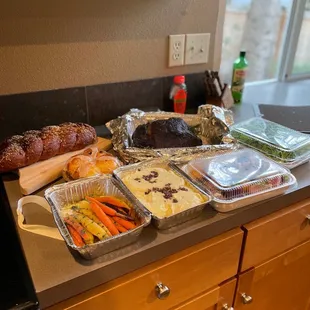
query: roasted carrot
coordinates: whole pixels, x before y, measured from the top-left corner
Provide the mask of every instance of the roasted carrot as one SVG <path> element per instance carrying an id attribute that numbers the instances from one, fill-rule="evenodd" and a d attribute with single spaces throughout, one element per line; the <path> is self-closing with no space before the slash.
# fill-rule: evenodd
<path id="1" fill-rule="evenodd" d="M 111 235 L 111 233 L 109 231 L 95 215 L 89 205 L 89 209 L 85 209 L 81 208 L 79 209 L 78 207 L 75 206 L 71 207 L 71 209 L 76 212 L 86 215 L 88 217 L 105 230 L 109 238 Z"/>
<path id="2" fill-rule="evenodd" d="M 133 220 L 132 218 L 126 215 L 121 214 L 119 213 L 115 210 L 111 208 L 91 197 L 88 197 L 87 195 L 86 199 L 93 203 L 94 203 L 100 207 L 104 212 L 106 215 L 113 216 L 117 216 L 126 219 Z"/>
<path id="3" fill-rule="evenodd" d="M 118 223 L 124 227 L 129 230 L 132 229 L 134 229 L 136 227 L 133 223 L 123 219 L 119 217 L 113 217 L 114 220 Z"/>
<path id="4" fill-rule="evenodd" d="M 73 241 L 76 246 L 81 247 L 85 245 L 84 241 L 83 240 L 79 234 L 71 225 L 67 224 L 66 225 L 71 236 Z"/>
<path id="5" fill-rule="evenodd" d="M 113 217 L 110 217 L 111 220 L 120 233 L 126 232 L 129 230 L 127 229 L 123 226 L 115 221 Z"/>
<path id="6" fill-rule="evenodd" d="M 101 196 L 99 197 L 93 197 L 98 201 L 104 203 L 108 203 L 117 207 L 124 208 L 128 210 L 128 212 L 131 208 L 123 201 L 115 197 L 111 196 Z"/>
<path id="7" fill-rule="evenodd" d="M 112 235 L 116 235 L 119 233 L 117 229 L 111 220 L 100 207 L 96 203 L 92 202 L 90 204 L 92 210 L 100 221 L 105 225 Z"/>
<path id="8" fill-rule="evenodd" d="M 69 216 L 64 217 L 64 221 L 68 224 L 72 226 L 84 240 L 86 244 L 89 244 L 94 243 L 94 236 L 83 227 L 73 216 L 67 215 Z"/>
<path id="9" fill-rule="evenodd" d="M 104 204 L 110 208 L 114 210 L 120 214 L 127 216 L 129 212 L 126 212 L 126 211 L 130 211 L 126 209 L 126 210 L 123 208 L 117 207 L 109 203 L 105 202 Z"/>
<path id="10" fill-rule="evenodd" d="M 118 223 L 117 224 L 117 221 L 115 225 L 119 232 L 122 233 L 129 231 L 124 227 Z"/>
<path id="11" fill-rule="evenodd" d="M 117 212 L 114 209 L 110 208 L 107 206 L 101 203 L 95 199 L 91 197 L 88 197 L 87 195 L 86 199 L 93 203 L 94 203 L 100 207 L 104 212 L 106 215 L 115 216 Z"/>

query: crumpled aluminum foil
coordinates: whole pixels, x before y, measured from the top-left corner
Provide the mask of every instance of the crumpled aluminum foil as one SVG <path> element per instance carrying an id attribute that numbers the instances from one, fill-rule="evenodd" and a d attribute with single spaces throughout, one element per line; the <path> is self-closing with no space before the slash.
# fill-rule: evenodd
<path id="1" fill-rule="evenodd" d="M 169 112 L 146 112 L 136 109 L 132 109 L 127 113 L 105 124 L 112 134 L 112 143 L 114 149 L 126 163 L 134 163 L 149 159 L 156 158 L 166 155 L 169 156 L 177 156 L 181 157 L 189 154 L 203 152 L 207 149 L 218 150 L 225 148 L 234 148 L 234 142 L 226 138 L 229 133 L 229 127 L 233 122 L 233 117 L 231 112 L 212 105 L 204 105 L 199 108 L 198 114 L 181 114 Z M 137 148 L 132 146 L 132 136 L 136 128 L 140 125 L 153 121 L 163 119 L 168 119 L 174 117 L 182 118 L 194 131 L 202 140 L 203 144 L 202 146 L 183 148 L 150 149 L 142 148 Z M 223 141 L 229 141 L 229 144 L 222 145 Z"/>
<path id="2" fill-rule="evenodd" d="M 203 117 L 208 119 L 214 116 L 219 119 L 223 121 L 224 123 L 230 127 L 231 126 L 235 123 L 234 122 L 233 112 L 229 110 L 225 109 L 213 105 L 205 104 L 207 105 L 202 105 L 198 107 L 198 115 L 200 115 Z"/>
<path id="3" fill-rule="evenodd" d="M 224 144 L 220 145 L 206 145 L 198 147 L 195 148 L 195 150 L 191 149 L 192 150 L 185 149 L 175 154 L 169 153 L 169 151 L 165 153 L 161 154 L 164 156 L 169 156 L 171 161 L 175 163 L 175 164 L 180 163 L 182 163 L 190 161 L 190 160 L 202 157 L 212 157 L 221 154 L 234 151 L 240 148 L 240 144 Z"/>

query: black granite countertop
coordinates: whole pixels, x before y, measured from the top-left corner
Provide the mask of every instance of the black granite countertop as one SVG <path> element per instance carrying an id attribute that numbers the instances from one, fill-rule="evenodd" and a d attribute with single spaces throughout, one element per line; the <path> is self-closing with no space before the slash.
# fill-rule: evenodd
<path id="1" fill-rule="evenodd" d="M 310 162 L 292 170 L 298 181 L 298 186 L 284 195 L 228 213 L 218 213 L 210 207 L 206 208 L 201 216 L 191 221 L 165 231 L 159 231 L 150 226 L 145 229 L 140 237 L 138 242 L 92 261 L 86 261 L 70 252 L 63 241 L 59 241 L 30 233 L 19 229 L 19 233 L 38 298 L 42 309 L 109 281 L 148 264 L 210 238 L 293 204 L 310 197 Z M 35 205 L 29 205 L 26 210 L 26 217 L 30 218 L 32 223 L 54 226 L 52 215 Z M 12 210 L 16 221 L 16 209 L 17 201 L 21 197 L 17 179 L 4 178 L 4 183 Z M 241 105 L 234 108 L 237 121 L 253 116 L 252 105 Z M 42 196 L 43 190 L 35 194 Z"/>

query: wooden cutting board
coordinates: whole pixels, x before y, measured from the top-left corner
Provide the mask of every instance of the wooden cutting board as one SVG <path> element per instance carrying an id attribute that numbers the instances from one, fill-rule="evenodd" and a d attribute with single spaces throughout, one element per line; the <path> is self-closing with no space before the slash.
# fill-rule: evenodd
<path id="1" fill-rule="evenodd" d="M 110 140 L 98 137 L 98 141 L 94 144 L 89 146 L 84 149 L 77 151 L 71 152 L 61 155 L 52 158 L 47 160 L 36 163 L 27 167 L 22 168 L 18 170 L 19 176 L 19 183 L 22 194 L 28 195 L 50 183 L 54 181 L 62 175 L 62 170 L 67 160 L 72 156 L 77 155 L 81 153 L 86 149 L 95 147 L 106 150 L 110 149 L 112 145 Z"/>

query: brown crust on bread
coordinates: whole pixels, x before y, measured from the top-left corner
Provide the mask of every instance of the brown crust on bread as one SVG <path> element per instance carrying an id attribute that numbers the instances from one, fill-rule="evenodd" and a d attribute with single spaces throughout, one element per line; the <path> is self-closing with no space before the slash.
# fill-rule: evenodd
<path id="1" fill-rule="evenodd" d="M 30 165 L 39 161 L 41 157 L 43 150 L 43 142 L 39 135 L 32 133 L 26 133 L 23 138 L 22 141 L 21 145 L 25 153 L 25 165 Z"/>
<path id="2" fill-rule="evenodd" d="M 32 130 L 24 132 L 23 135 L 18 135 L 8 138 L 1 143 L 0 144 L 0 172 L 5 172 L 13 170 L 62 154 L 81 149 L 95 142 L 96 140 L 96 133 L 93 127 L 89 125 L 81 123 L 65 123 L 58 126 L 49 126 L 45 127 L 40 130 Z"/>
<path id="3" fill-rule="evenodd" d="M 59 134 L 61 141 L 59 152 L 59 154 L 63 154 L 69 152 L 74 149 L 76 144 L 77 138 L 77 133 L 76 128 L 73 123 L 65 123 L 61 125 L 60 126 L 60 133 Z"/>
<path id="4" fill-rule="evenodd" d="M 92 127 L 93 130 L 92 131 L 89 127 L 91 126 L 82 123 L 78 123 L 77 125 L 76 123 L 77 135 L 77 139 L 75 147 L 76 150 L 83 148 L 84 143 L 85 143 L 86 141 L 87 145 L 92 144 L 96 141 L 96 134 L 93 128 Z"/>
<path id="5" fill-rule="evenodd" d="M 42 139 L 43 145 L 43 151 L 41 156 L 41 160 L 43 160 L 48 159 L 57 155 L 58 155 L 60 147 L 61 141 L 59 135 L 59 130 L 60 130 L 59 126 L 48 126 L 43 128 L 40 137 Z"/>
<path id="6" fill-rule="evenodd" d="M 20 143 L 22 142 L 23 136 L 12 136 L 1 143 L 0 150 L 0 171 L 5 171 L 14 170 L 17 165 L 20 166 L 24 166 L 26 163 L 25 157 L 25 153 Z"/>

